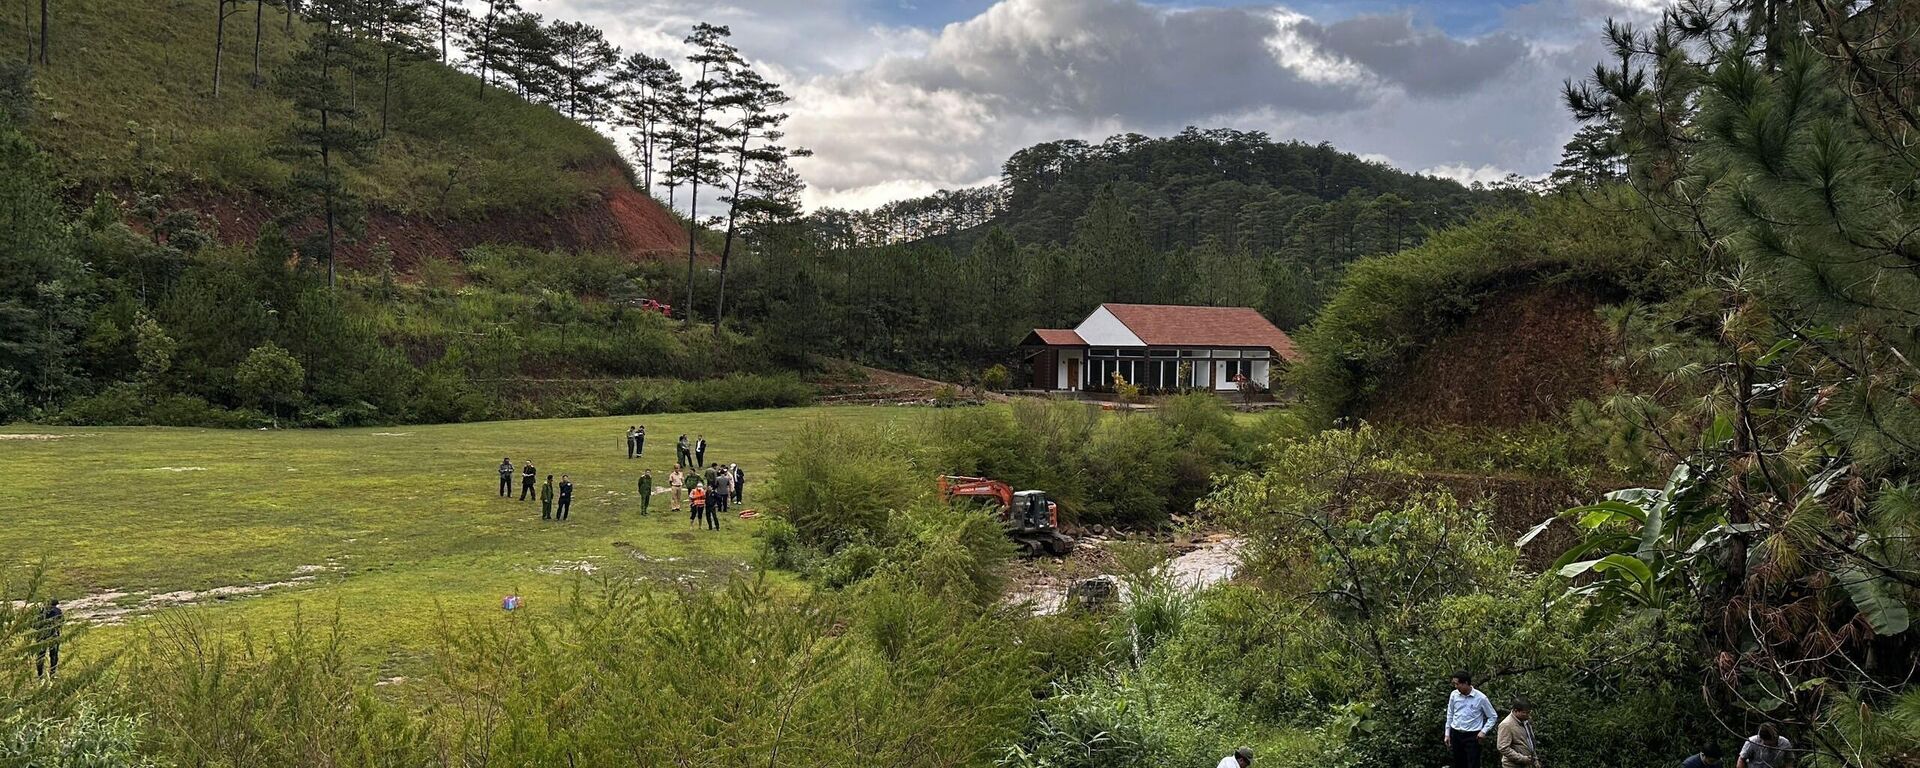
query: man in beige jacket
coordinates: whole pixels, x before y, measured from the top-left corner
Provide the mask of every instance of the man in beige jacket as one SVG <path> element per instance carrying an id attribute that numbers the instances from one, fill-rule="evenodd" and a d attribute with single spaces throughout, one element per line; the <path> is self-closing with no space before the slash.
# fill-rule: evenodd
<path id="1" fill-rule="evenodd" d="M 1531 704 L 1524 699 L 1516 699 L 1512 704 L 1509 715 L 1498 724 L 1496 742 L 1502 768 L 1539 768 L 1542 764 L 1538 756 L 1531 721 Z"/>

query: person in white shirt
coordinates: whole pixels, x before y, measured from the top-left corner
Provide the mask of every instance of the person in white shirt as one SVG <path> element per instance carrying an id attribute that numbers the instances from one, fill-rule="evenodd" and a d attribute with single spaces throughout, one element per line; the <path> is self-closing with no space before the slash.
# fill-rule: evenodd
<path id="1" fill-rule="evenodd" d="M 1253 753 L 1250 747 L 1240 747 L 1230 755 L 1224 758 L 1217 764 L 1216 768 L 1247 768 L 1253 763 Z"/>
<path id="2" fill-rule="evenodd" d="M 1481 743 L 1498 722 L 1497 714 L 1486 695 L 1473 687 L 1471 674 L 1464 669 L 1452 673 L 1451 680 L 1454 690 L 1448 694 L 1444 740 L 1451 751 L 1451 768 L 1479 768 L 1481 764 Z"/>
<path id="3" fill-rule="evenodd" d="M 1789 740 L 1778 735 L 1777 730 L 1772 723 L 1761 724 L 1757 735 L 1748 738 L 1737 756 L 1736 768 L 1791 768 L 1793 761 L 1791 751 L 1792 745 Z"/>

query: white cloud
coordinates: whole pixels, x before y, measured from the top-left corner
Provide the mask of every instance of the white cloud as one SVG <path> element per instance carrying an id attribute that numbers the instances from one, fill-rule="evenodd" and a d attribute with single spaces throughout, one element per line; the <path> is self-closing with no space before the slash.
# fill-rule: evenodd
<path id="1" fill-rule="evenodd" d="M 535 10 L 596 23 L 627 49 L 677 56 L 678 40 L 697 19 L 730 25 L 742 53 L 786 85 L 792 96 L 789 142 L 817 152 L 796 165 L 810 184 L 808 204 L 858 207 L 992 180 L 1009 153 L 1038 142 L 1071 138 L 1094 140 L 1125 131 L 1164 135 L 1188 125 L 1263 130 L 1282 140 L 1326 141 L 1367 158 L 1467 181 L 1546 173 L 1575 127 L 1559 101 L 1559 85 L 1605 58 L 1599 30 L 1607 15 L 1646 22 L 1667 0 L 1540 0 L 1500 12 L 1495 30 L 1472 37 L 1450 35 L 1423 21 L 1417 9 L 1324 22 L 1282 5 L 1164 8 L 1139 0 L 997 0 L 977 15 L 934 31 L 872 23 L 857 0 L 726 0 L 549 0 Z"/>
<path id="2" fill-rule="evenodd" d="M 1419 173 L 1430 176 L 1450 179 L 1465 184 L 1482 183 L 1489 184 L 1506 179 L 1512 173 L 1506 169 L 1491 165 L 1472 167 L 1456 164 L 1449 164 L 1422 169 Z"/>

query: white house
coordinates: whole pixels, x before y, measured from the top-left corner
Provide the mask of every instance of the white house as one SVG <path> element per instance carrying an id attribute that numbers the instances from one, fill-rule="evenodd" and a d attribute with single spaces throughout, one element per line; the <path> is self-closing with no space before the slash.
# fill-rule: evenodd
<path id="1" fill-rule="evenodd" d="M 1127 304 L 1108 303 L 1100 306 L 1074 329 L 1034 329 L 1021 345 L 1031 351 L 1033 388 L 1060 391 L 1111 390 L 1113 374 L 1118 373 L 1130 384 L 1151 390 L 1197 389 L 1235 391 L 1240 376 L 1265 388 L 1275 364 L 1295 361 L 1299 356 L 1292 340 L 1257 311 L 1249 308 Z"/>

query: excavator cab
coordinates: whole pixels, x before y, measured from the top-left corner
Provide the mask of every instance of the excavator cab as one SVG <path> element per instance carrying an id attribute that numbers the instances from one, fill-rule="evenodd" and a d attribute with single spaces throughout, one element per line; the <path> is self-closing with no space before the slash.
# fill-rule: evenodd
<path id="1" fill-rule="evenodd" d="M 1024 531 L 1049 531 L 1057 528 L 1057 506 L 1048 499 L 1044 491 L 1028 490 L 1013 494 L 1013 500 L 1008 512 L 1008 517 L 1013 526 Z"/>

